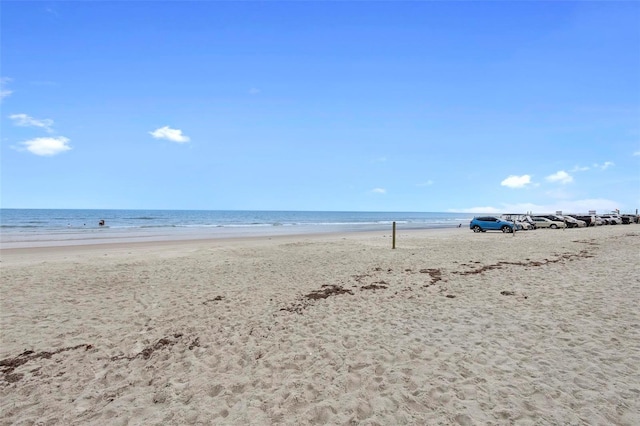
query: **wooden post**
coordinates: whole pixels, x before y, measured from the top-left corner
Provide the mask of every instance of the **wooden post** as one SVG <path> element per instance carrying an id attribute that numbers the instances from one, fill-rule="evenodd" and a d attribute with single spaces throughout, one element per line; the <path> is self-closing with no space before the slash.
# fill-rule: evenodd
<path id="1" fill-rule="evenodd" d="M 394 221 L 392 225 L 392 249 L 395 249 L 396 247 L 396 222 Z"/>

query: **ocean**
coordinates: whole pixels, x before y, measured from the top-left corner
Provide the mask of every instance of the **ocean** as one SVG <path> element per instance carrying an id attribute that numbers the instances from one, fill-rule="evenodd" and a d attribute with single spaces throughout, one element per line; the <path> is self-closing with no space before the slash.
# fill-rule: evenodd
<path id="1" fill-rule="evenodd" d="M 392 223 L 396 222 L 398 229 L 421 229 L 455 227 L 468 224 L 473 215 L 462 213 L 422 212 L 349 212 L 327 211 L 238 211 L 216 210 L 109 210 L 87 209 L 0 209 L 0 242 L 5 248 L 26 243 L 30 245 L 80 244 L 89 240 L 99 242 L 114 240 L 140 241 L 170 239 L 232 237 L 340 232 L 373 231 L 391 229 Z M 105 226 L 98 225 L 102 219 Z"/>

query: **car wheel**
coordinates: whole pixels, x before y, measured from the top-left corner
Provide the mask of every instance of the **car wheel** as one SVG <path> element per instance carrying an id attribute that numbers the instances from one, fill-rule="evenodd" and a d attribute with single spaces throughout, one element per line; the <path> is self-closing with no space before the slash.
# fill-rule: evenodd
<path id="1" fill-rule="evenodd" d="M 507 233 L 512 232 L 512 228 L 506 225 L 504 225 L 501 229 L 503 233 Z"/>
<path id="2" fill-rule="evenodd" d="M 550 227 L 552 229 L 557 229 L 557 225 L 553 224 L 551 224 Z"/>
<path id="3" fill-rule="evenodd" d="M 482 229 L 477 225 L 476 225 L 472 228 L 473 230 L 473 232 L 477 233 L 482 232 Z"/>

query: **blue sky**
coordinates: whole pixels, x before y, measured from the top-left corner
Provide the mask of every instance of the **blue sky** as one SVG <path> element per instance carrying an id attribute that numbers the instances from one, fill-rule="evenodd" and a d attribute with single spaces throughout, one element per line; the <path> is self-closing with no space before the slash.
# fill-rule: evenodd
<path id="1" fill-rule="evenodd" d="M 131 1 L 109 2 L 2 1 L 0 34 L 2 208 L 220 209 L 491 212 L 632 211 L 640 207 L 640 2 L 212 2 Z"/>

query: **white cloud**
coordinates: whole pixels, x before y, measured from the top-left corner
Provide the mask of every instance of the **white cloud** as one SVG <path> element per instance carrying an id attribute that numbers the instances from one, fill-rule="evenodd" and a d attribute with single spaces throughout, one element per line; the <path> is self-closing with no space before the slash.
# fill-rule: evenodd
<path id="1" fill-rule="evenodd" d="M 502 181 L 500 185 L 512 188 L 521 188 L 531 183 L 531 175 L 525 175 L 519 176 L 511 175 Z"/>
<path id="2" fill-rule="evenodd" d="M 72 149 L 69 145 L 69 139 L 61 136 L 59 137 L 47 137 L 37 138 L 23 142 L 22 143 L 28 151 L 36 155 L 43 156 L 53 156 Z"/>
<path id="3" fill-rule="evenodd" d="M 590 170 L 590 168 L 586 166 L 579 166 L 575 165 L 570 171 L 571 172 L 581 172 Z"/>
<path id="4" fill-rule="evenodd" d="M 603 170 L 605 170 L 610 167 L 615 165 L 613 162 L 607 161 L 602 164 L 594 164 L 593 167 Z"/>
<path id="5" fill-rule="evenodd" d="M 562 170 L 546 177 L 546 180 L 550 182 L 558 182 L 562 184 L 567 184 L 572 182 L 573 181 L 573 177 L 566 172 Z"/>
<path id="6" fill-rule="evenodd" d="M 386 194 L 386 189 L 382 188 L 375 188 L 370 192 L 381 194 Z"/>
<path id="7" fill-rule="evenodd" d="M 421 187 L 430 186 L 434 184 L 434 181 L 432 180 L 427 180 L 429 181 L 422 182 L 417 184 L 417 186 Z"/>
<path id="8" fill-rule="evenodd" d="M 249 89 L 248 93 L 251 95 L 256 95 L 260 93 L 261 91 L 260 89 L 256 88 L 252 88 L 250 89 Z"/>
<path id="9" fill-rule="evenodd" d="M 11 79 L 7 77 L 1 77 L 0 80 L 0 100 L 5 98 L 9 96 L 14 92 L 10 90 L 5 88 L 5 85 L 9 83 Z"/>
<path id="10" fill-rule="evenodd" d="M 640 156 L 640 151 L 637 151 L 632 154 L 634 156 Z"/>
<path id="11" fill-rule="evenodd" d="M 165 126 L 152 131 L 154 132 L 149 132 L 154 138 L 159 139 L 165 139 L 173 142 L 180 143 L 185 143 L 190 141 L 190 138 L 187 136 L 182 134 L 182 130 L 178 129 L 173 129 L 167 126 Z"/>
<path id="12" fill-rule="evenodd" d="M 548 211 L 556 211 L 554 210 L 562 211 L 566 213 L 588 213 L 589 210 L 595 210 L 599 213 L 606 213 L 620 207 L 620 203 L 612 200 L 604 199 L 585 199 L 581 200 L 564 200 L 555 205 L 549 206 Z"/>
<path id="13" fill-rule="evenodd" d="M 609 212 L 621 207 L 619 203 L 615 201 L 606 199 L 584 199 L 582 200 L 559 200 L 550 204 L 544 204 L 522 203 L 512 204 L 504 203 L 499 207 L 488 206 L 457 209 L 450 210 L 451 212 L 470 213 L 486 213 L 490 214 L 513 213 L 519 213 L 523 214 L 529 212 L 536 214 L 554 213 L 559 210 L 566 214 L 573 213 L 575 214 L 586 213 L 590 210 L 595 210 L 601 214 Z"/>
<path id="14" fill-rule="evenodd" d="M 13 121 L 15 125 L 23 127 L 39 127 L 44 129 L 50 132 L 52 131 L 51 126 L 55 123 L 50 119 L 36 119 L 25 114 L 13 114 L 8 117 Z"/>
<path id="15" fill-rule="evenodd" d="M 497 214 L 502 212 L 503 210 L 498 209 L 494 207 L 484 206 L 486 207 L 477 207 L 458 209 L 454 209 L 450 210 L 451 212 L 464 213 L 478 213 Z"/>
<path id="16" fill-rule="evenodd" d="M 519 203 L 515 204 L 501 203 L 501 207 L 487 206 L 482 206 L 467 208 L 451 210 L 451 212 L 472 213 L 486 213 L 491 214 L 516 213 L 538 212 L 546 212 L 545 207 L 530 203 Z"/>

